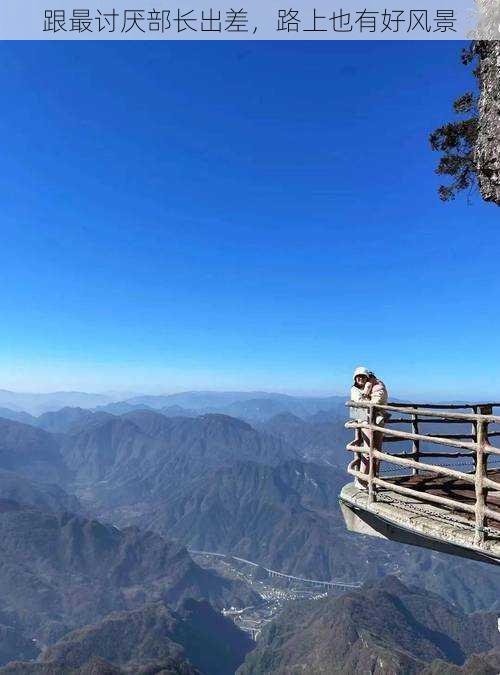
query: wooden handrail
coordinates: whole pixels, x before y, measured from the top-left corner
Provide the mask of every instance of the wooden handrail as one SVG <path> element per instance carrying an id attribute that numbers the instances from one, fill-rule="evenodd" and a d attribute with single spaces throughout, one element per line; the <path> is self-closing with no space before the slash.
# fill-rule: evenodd
<path id="1" fill-rule="evenodd" d="M 481 419 L 490 423 L 495 423 L 500 424 L 500 416 L 471 413 L 465 413 L 447 412 L 444 408 L 443 410 L 437 409 L 433 410 L 420 407 L 407 407 L 404 411 L 405 414 L 415 414 L 421 416 L 441 418 L 458 419 L 466 422 Z M 379 411 L 388 411 L 403 412 L 401 404 L 387 404 L 376 406 Z M 362 401 L 349 401 L 345 404 L 349 407 L 362 408 L 370 408 L 371 403 Z M 497 407 L 497 404 L 488 404 L 488 407 Z"/>
<path id="2" fill-rule="evenodd" d="M 435 418 L 427 420 L 419 418 L 418 422 L 425 424 L 463 424 L 468 422 L 470 420 L 452 419 L 443 419 Z M 386 424 L 411 424 L 413 420 L 412 421 L 412 417 L 404 418 L 395 418 L 391 417 L 386 420 Z"/>
<path id="3" fill-rule="evenodd" d="M 443 458 L 454 459 L 467 458 L 474 459 L 474 453 L 470 452 L 453 452 L 421 451 L 420 455 L 424 458 Z M 358 445 L 350 444 L 346 444 L 346 450 L 360 453 L 359 452 L 364 449 Z M 392 453 L 391 451 L 390 456 L 393 457 L 412 457 L 414 453 L 410 452 Z M 400 439 L 388 438 L 383 440 L 386 442 L 392 442 L 396 440 L 400 443 Z M 425 463 L 422 467 L 425 468 Z"/>
<path id="4" fill-rule="evenodd" d="M 361 429 L 365 429 L 375 431 L 380 431 L 387 435 L 393 436 L 401 439 L 402 440 L 422 440 L 442 445 L 446 445 L 471 450 L 476 450 L 476 444 L 472 442 L 460 441 L 448 437 L 432 436 L 421 434 L 417 434 L 393 429 L 389 429 L 376 425 L 361 422 L 357 422 L 355 426 Z"/>
<path id="5" fill-rule="evenodd" d="M 373 453 L 375 458 L 384 461 L 411 468 L 422 469 L 439 475 L 452 477 L 473 484 L 476 482 L 475 474 L 471 474 L 459 471 L 438 465 L 420 463 L 413 460 L 398 457 L 375 450 Z M 500 490 L 500 485 L 484 476 L 482 484 L 495 490 Z"/>
<path id="6" fill-rule="evenodd" d="M 347 449 L 356 453 L 358 457 L 349 464 L 348 472 L 368 484 L 368 503 L 377 502 L 377 492 L 382 488 L 430 502 L 474 514 L 474 545 L 480 548 L 485 546 L 485 525 L 487 517 L 500 522 L 500 514 L 487 506 L 487 490 L 500 491 L 500 484 L 488 477 L 488 455 L 500 455 L 500 448 L 489 444 L 488 437 L 500 435 L 499 431 L 488 432 L 488 424 L 500 424 L 500 416 L 491 414 L 494 407 L 500 407 L 498 403 L 436 404 L 390 403 L 381 405 L 366 401 L 348 401 L 347 406 L 367 410 L 367 420 L 350 420 L 345 427 L 354 429 L 358 443 L 348 443 Z M 439 476 L 454 478 L 474 486 L 475 504 L 395 484 L 378 476 L 378 466 L 380 462 L 390 463 L 412 470 L 414 475 L 422 471 Z M 472 425 L 472 434 L 423 434 L 418 425 L 437 423 L 468 423 Z M 470 457 L 474 462 L 474 472 L 459 471 L 453 468 L 423 461 L 431 457 L 446 457 L 454 459 L 461 457 Z M 382 450 L 383 441 L 412 441 L 411 452 L 388 453 Z M 426 451 L 421 448 L 421 442 L 454 447 L 467 452 L 450 452 Z M 382 411 L 403 413 L 408 418 L 389 418 L 382 424 L 375 424 L 376 416 Z M 412 431 L 388 428 L 387 424 L 411 424 Z M 367 474 L 360 470 L 362 453 L 369 458 Z M 453 410 L 470 408 L 473 412 L 467 413 L 449 412 Z"/>
<path id="7" fill-rule="evenodd" d="M 409 408 L 413 407 L 433 409 L 441 409 L 445 410 L 452 409 L 465 409 L 469 408 L 473 409 L 477 407 L 500 407 L 500 403 L 492 402 L 470 403 L 457 404 L 443 403 L 426 403 L 404 402 L 392 402 L 391 405 L 394 405 L 400 408 Z"/>
<path id="8" fill-rule="evenodd" d="M 419 421 L 425 424 L 462 424 L 465 423 L 461 420 L 447 420 L 441 419 L 423 420 L 418 417 L 418 421 Z M 386 424 L 412 424 L 414 415 L 412 415 L 406 418 L 398 418 L 390 417 L 386 420 Z"/>
<path id="9" fill-rule="evenodd" d="M 349 426 L 350 429 L 366 429 L 374 431 L 380 431 L 385 435 L 392 436 L 397 440 L 405 441 L 406 440 L 410 441 L 414 440 L 427 441 L 427 443 L 437 443 L 437 445 L 450 445 L 455 448 L 461 448 L 465 450 L 477 451 L 477 443 L 470 443 L 466 441 L 460 441 L 452 436 L 441 436 L 425 434 L 413 434 L 408 431 L 401 431 L 398 429 L 389 429 L 373 424 L 369 424 L 365 422 L 356 422 L 350 419 Z M 484 446 L 485 452 L 494 455 L 500 455 L 500 448 L 485 442 Z M 426 451 L 422 450 L 420 454 L 424 455 Z"/>

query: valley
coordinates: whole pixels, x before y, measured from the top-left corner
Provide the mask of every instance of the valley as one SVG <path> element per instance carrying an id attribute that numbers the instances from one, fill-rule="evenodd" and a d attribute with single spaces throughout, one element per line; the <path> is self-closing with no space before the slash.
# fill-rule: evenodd
<path id="1" fill-rule="evenodd" d="M 361 582 L 343 582 L 339 581 L 323 582 L 294 578 L 274 570 L 269 570 L 254 562 L 216 553 L 211 553 L 189 550 L 190 555 L 202 567 L 215 570 L 221 576 L 246 583 L 262 599 L 259 604 L 241 608 L 231 607 L 222 609 L 223 615 L 231 618 L 237 626 L 250 635 L 253 640 L 257 640 L 265 626 L 279 615 L 291 602 L 308 601 L 323 598 L 329 595 L 338 595 L 348 588 L 360 588 Z"/>
<path id="2" fill-rule="evenodd" d="M 180 671 L 220 675 L 224 657 L 215 651 L 212 660 L 200 659 L 196 647 L 217 615 L 222 630 L 235 632 L 232 673 L 288 673 L 299 667 L 274 654 L 268 631 L 280 631 L 283 621 L 291 622 L 285 633 L 299 628 L 301 618 L 329 611 L 333 621 L 343 598 L 383 587 L 384 579 L 393 579 L 394 597 L 402 598 L 416 579 L 425 592 L 464 617 L 500 611 L 499 581 L 495 568 L 391 542 L 347 533 L 338 507 L 338 493 L 346 481 L 342 402 L 335 399 L 307 402 L 284 398 L 234 400 L 235 394 L 215 401 L 208 395 L 180 398 L 189 415 L 177 403 L 159 398 L 112 404 L 114 412 L 100 408 L 63 408 L 20 419 L 20 410 L 0 419 L 0 620 L 0 672 L 63 672 L 64 668 L 97 668 L 97 673 L 113 667 L 136 673 L 161 663 Z M 130 651 L 113 651 L 108 640 L 116 626 L 133 623 Z M 143 631 L 152 620 L 176 626 L 167 641 Z M 473 651 L 451 652 L 430 650 L 439 659 L 460 665 Z M 411 651 L 393 659 L 396 674 L 420 660 Z M 337 645 L 339 665 L 354 648 L 350 641 Z M 334 658 L 330 649 L 316 657 L 319 663 Z M 228 408 L 239 409 L 246 419 L 228 416 Z M 367 663 L 361 660 L 351 671 L 361 675 Z M 481 651 L 497 649 L 491 639 Z M 203 603 L 215 614 L 209 619 Z M 395 645 L 383 648 L 394 654 Z"/>

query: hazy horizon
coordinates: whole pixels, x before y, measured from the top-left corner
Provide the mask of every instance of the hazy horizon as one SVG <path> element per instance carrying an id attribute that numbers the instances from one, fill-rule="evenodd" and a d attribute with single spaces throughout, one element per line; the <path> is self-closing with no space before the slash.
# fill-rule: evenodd
<path id="1" fill-rule="evenodd" d="M 74 389 L 33 390 L 7 388 L 1 387 L 0 393 L 10 393 L 29 396 L 46 396 L 70 394 L 76 394 L 102 396 L 117 402 L 147 396 L 172 396 L 186 394 L 253 394 L 257 396 L 276 395 L 283 395 L 300 398 L 315 398 L 344 397 L 348 399 L 351 384 L 347 383 L 345 390 L 338 388 L 327 390 L 284 390 L 277 388 L 239 388 L 231 389 L 203 387 L 197 387 L 189 389 L 159 389 L 155 390 L 139 389 L 134 391 L 126 390 L 92 389 L 94 390 Z M 445 394 L 433 393 L 395 391 L 390 393 L 389 399 L 398 400 L 440 402 L 500 402 L 500 395 L 487 397 L 483 396 L 472 396 L 468 397 L 460 396 L 450 397 Z"/>

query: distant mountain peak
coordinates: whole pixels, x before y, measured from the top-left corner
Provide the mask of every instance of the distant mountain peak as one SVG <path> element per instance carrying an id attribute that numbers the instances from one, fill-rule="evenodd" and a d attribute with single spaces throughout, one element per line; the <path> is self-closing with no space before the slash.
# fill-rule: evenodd
<path id="1" fill-rule="evenodd" d="M 219 413 L 208 413 L 197 417 L 201 420 L 209 424 L 217 424 L 231 426 L 242 429 L 254 431 L 253 427 L 242 419 L 225 414 Z"/>
<path id="2" fill-rule="evenodd" d="M 299 425 L 304 425 L 304 420 L 300 417 L 290 412 L 286 411 L 273 416 L 268 422 L 271 424 L 274 422 L 283 423 L 291 423 Z"/>

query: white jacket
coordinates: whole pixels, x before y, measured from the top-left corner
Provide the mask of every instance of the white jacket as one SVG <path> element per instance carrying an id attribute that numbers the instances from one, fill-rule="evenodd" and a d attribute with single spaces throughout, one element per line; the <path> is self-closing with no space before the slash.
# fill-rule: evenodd
<path id="1" fill-rule="evenodd" d="M 351 401 L 363 401 L 370 402 L 381 405 L 387 404 L 388 398 L 388 393 L 385 384 L 380 380 L 376 378 L 374 382 L 367 382 L 363 390 L 353 385 L 351 389 Z M 376 424 L 380 424 L 389 415 L 381 413 L 376 415 Z M 364 416 L 358 407 L 355 417 L 359 419 L 363 417 L 365 420 L 367 417 L 367 410 Z"/>

